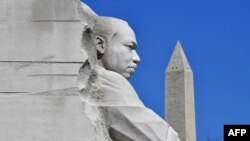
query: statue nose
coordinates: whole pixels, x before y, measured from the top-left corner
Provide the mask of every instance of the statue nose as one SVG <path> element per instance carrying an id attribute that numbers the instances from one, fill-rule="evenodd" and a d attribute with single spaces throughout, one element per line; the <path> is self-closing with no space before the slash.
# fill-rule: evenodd
<path id="1" fill-rule="evenodd" d="M 133 50 L 132 53 L 132 61 L 137 64 L 140 62 L 140 58 L 135 50 Z"/>

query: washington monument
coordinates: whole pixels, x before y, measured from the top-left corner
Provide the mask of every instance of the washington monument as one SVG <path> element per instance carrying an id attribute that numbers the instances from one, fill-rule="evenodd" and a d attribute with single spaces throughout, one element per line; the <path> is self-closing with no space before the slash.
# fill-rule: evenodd
<path id="1" fill-rule="evenodd" d="M 179 41 L 178 41 L 166 70 L 165 82 L 166 102 L 165 108 L 166 114 L 165 112 L 166 117 L 165 118 L 168 122 L 178 133 L 181 141 L 196 141 L 196 136 L 195 117 L 194 94 L 193 77 L 193 73 L 183 50 Z"/>

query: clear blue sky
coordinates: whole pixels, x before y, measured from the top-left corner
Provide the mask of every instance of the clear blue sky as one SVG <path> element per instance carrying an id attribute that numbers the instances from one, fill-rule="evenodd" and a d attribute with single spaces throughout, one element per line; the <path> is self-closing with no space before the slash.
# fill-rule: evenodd
<path id="1" fill-rule="evenodd" d="M 85 0 L 84 2 L 100 15 L 117 17 L 128 21 L 136 33 L 138 44 L 138 53 L 141 57 L 141 61 L 136 72 L 131 81 L 143 102 L 162 117 L 164 117 L 164 84 L 165 70 L 177 40 L 180 40 L 194 73 L 196 110 L 197 138 L 203 138 L 212 137 L 214 141 L 218 137 L 223 137 L 223 124 L 250 124 L 250 0 L 149 0 Z"/>

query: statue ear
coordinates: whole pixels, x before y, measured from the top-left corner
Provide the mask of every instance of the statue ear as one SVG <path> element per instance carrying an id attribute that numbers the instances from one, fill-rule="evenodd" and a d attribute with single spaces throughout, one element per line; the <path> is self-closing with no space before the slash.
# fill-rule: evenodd
<path id="1" fill-rule="evenodd" d="M 106 41 L 103 37 L 99 36 L 97 36 L 96 35 L 95 40 L 97 51 L 97 53 L 103 55 L 105 50 L 106 45 Z"/>

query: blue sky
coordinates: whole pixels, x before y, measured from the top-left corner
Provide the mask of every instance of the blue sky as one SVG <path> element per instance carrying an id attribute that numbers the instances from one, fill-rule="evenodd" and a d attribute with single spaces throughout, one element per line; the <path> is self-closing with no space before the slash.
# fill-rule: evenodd
<path id="1" fill-rule="evenodd" d="M 248 0 L 153 0 L 85 0 L 84 2 L 90 6 L 94 11 L 100 15 L 117 17 L 126 20 L 134 30 L 136 34 L 138 43 L 138 51 L 141 61 L 136 72 L 131 81 L 143 102 L 162 117 L 164 117 L 164 84 L 165 70 L 177 40 L 181 40 L 180 41 L 193 70 L 195 87 L 196 117 L 197 138 L 205 138 L 210 137 L 215 138 L 223 136 L 223 124 L 250 124 L 250 41 L 250 1 Z"/>

